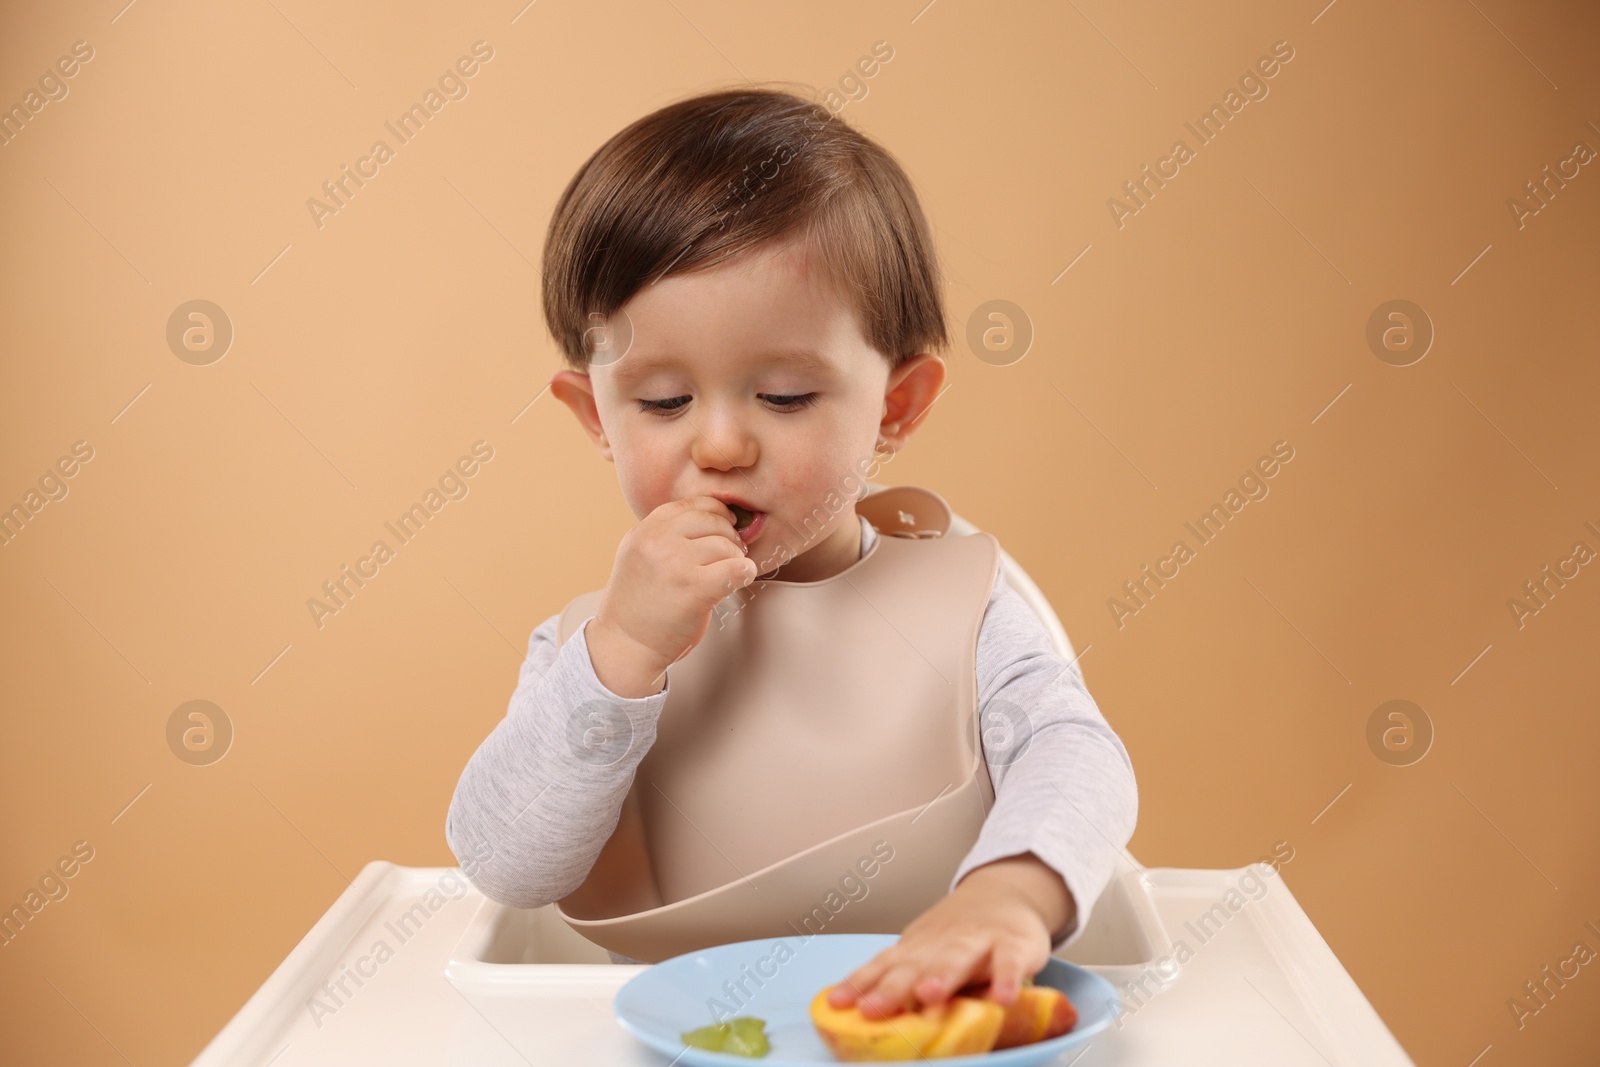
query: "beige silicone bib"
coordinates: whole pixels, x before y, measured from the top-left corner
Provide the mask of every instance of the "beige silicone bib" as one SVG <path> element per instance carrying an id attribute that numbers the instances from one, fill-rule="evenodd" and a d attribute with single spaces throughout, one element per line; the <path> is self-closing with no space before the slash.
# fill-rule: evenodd
<path id="1" fill-rule="evenodd" d="M 881 489 L 856 501 L 856 510 L 882 534 L 860 560 L 833 577 L 806 584 L 762 579 L 723 600 L 703 641 L 667 671 L 667 696 L 654 743 L 639 765 L 617 825 L 583 884 L 556 905 L 562 918 L 590 942 L 649 963 L 725 942 L 843 932 L 896 932 L 944 895 L 994 801 L 979 737 L 975 660 L 978 631 L 1000 566 L 999 545 L 989 533 L 947 537 L 951 510 L 930 490 L 906 486 Z M 599 607 L 600 589 L 571 600 L 559 622 L 558 641 L 564 644 Z"/>

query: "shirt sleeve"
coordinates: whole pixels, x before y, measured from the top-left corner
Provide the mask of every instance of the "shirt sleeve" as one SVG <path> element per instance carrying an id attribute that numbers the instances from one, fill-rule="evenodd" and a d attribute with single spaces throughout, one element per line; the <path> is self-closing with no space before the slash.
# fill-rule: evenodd
<path id="1" fill-rule="evenodd" d="M 471 756 L 457 784 L 446 819 L 446 840 L 468 879 L 490 899 L 512 907 L 537 908 L 567 896 L 581 885 L 615 828 L 638 765 L 655 741 L 657 721 L 668 697 L 669 680 L 657 694 L 629 699 L 611 692 L 596 676 L 586 643 L 587 619 L 564 645 L 556 645 L 559 613 L 534 629 L 506 715 Z"/>
<path id="2" fill-rule="evenodd" d="M 1001 570 L 980 628 L 976 663 L 984 753 L 995 792 L 995 802 L 974 845 L 956 870 L 951 889 L 972 869 L 995 860 L 1031 852 L 1061 876 L 1076 903 L 1077 921 L 1052 936 L 1052 953 L 1071 943 L 1083 931 L 1093 906 L 1120 863 L 1136 822 L 1138 801 L 1136 780 L 1127 751 L 1090 696 L 1077 665 L 1059 654 L 1043 622 L 1018 592 L 1008 585 Z"/>

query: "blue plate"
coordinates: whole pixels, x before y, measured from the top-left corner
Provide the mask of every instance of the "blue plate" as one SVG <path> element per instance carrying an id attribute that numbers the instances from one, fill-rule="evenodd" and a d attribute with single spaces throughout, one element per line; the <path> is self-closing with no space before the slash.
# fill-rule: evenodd
<path id="1" fill-rule="evenodd" d="M 626 983 L 615 996 L 614 1010 L 619 1023 L 637 1038 L 679 1064 L 698 1067 L 762 1064 L 766 1067 L 787 1067 L 838 1062 L 822 1041 L 809 1017 L 809 1005 L 820 989 L 838 982 L 900 938 L 893 934 L 821 934 L 809 936 L 743 941 L 678 956 L 650 967 Z M 1110 982 L 1081 967 L 1052 957 L 1033 982 L 1062 990 L 1075 1006 L 1079 1018 L 1073 1030 L 1058 1037 L 996 1052 L 923 1061 L 952 1066 L 1017 1067 L 1043 1063 L 1103 1030 L 1113 1019 L 1121 998 Z M 680 1033 L 741 1015 L 763 1018 L 771 1051 L 758 1060 L 684 1045 Z"/>

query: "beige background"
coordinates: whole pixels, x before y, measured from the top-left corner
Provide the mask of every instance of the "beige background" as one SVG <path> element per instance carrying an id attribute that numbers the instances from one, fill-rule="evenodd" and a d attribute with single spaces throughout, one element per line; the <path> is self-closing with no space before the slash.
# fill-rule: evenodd
<path id="1" fill-rule="evenodd" d="M 951 391 L 882 481 L 932 486 L 1030 569 L 1075 639 L 1092 692 L 1133 753 L 1143 802 L 1132 850 L 1147 865 L 1237 867 L 1291 842 L 1285 880 L 1398 1039 L 1421 1065 L 1590 1063 L 1600 1032 L 1600 967 L 1587 967 L 1519 1031 L 1506 1002 L 1600 923 L 1596 698 L 1600 565 L 1590 564 L 1519 630 L 1506 602 L 1580 540 L 1600 551 L 1594 295 L 1600 276 L 1600 164 L 1590 163 L 1520 229 L 1507 202 L 1582 141 L 1600 151 L 1599 16 L 1583 3 L 1464 2 L 1186 5 L 653 3 L 324 4 L 287 0 L 226 5 L 113 1 L 88 5 L 11 5 L 0 21 L 0 103 L 16 102 L 80 39 L 95 55 L 0 154 L 4 206 L 0 506 L 11 506 L 80 439 L 95 455 L 0 554 L 5 623 L 0 902 L 9 908 L 78 840 L 95 856 L 0 956 L 0 1061 L 185 1064 L 240 1007 L 368 860 L 448 864 L 443 815 L 463 762 L 504 711 L 529 631 L 578 592 L 602 585 L 629 515 L 611 473 L 543 386 L 559 364 L 539 316 L 537 262 L 551 206 L 578 164 L 624 123 L 688 93 L 753 78 L 832 88 L 882 39 L 895 53 L 842 113 L 897 154 L 921 190 L 948 273 Z M 1270 488 L 1120 629 L 1106 604 L 1280 439 L 1296 450 Z M 319 630 L 305 604 L 480 439 L 495 455 L 423 532 Z M 469 86 L 319 230 L 305 205 L 479 39 L 495 49 Z M 1280 39 L 1296 53 L 1252 102 L 1120 230 L 1106 202 L 1177 139 Z M 1420 363 L 1391 367 L 1366 345 L 1368 317 L 1393 298 L 1420 304 L 1438 335 Z M 1022 307 L 1036 335 L 1024 358 L 1005 367 L 979 361 L 962 338 L 969 316 L 993 298 Z M 1391 767 L 1367 747 L 1367 719 L 1389 699 L 1416 701 L 1437 733 L 1420 763 Z M 164 732 L 176 707 L 214 700 L 237 730 L 225 759 L 201 768 L 176 759 Z M 220 304 L 236 332 L 224 359 L 193 367 L 167 348 L 167 318 L 197 297 Z"/>

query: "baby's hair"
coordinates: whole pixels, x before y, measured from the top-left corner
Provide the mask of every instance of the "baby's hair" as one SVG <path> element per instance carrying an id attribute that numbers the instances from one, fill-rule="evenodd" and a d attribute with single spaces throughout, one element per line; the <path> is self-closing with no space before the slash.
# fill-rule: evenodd
<path id="1" fill-rule="evenodd" d="M 798 238 L 809 244 L 820 267 L 854 307 L 865 339 L 894 366 L 919 353 L 948 345 L 934 244 L 911 181 L 891 154 L 819 103 L 779 89 L 744 87 L 703 93 L 668 105 L 637 120 L 610 138 L 579 168 L 555 207 L 544 249 L 542 294 L 545 319 L 569 366 L 587 371 L 594 327 L 654 280 L 718 266 L 737 256 Z"/>

